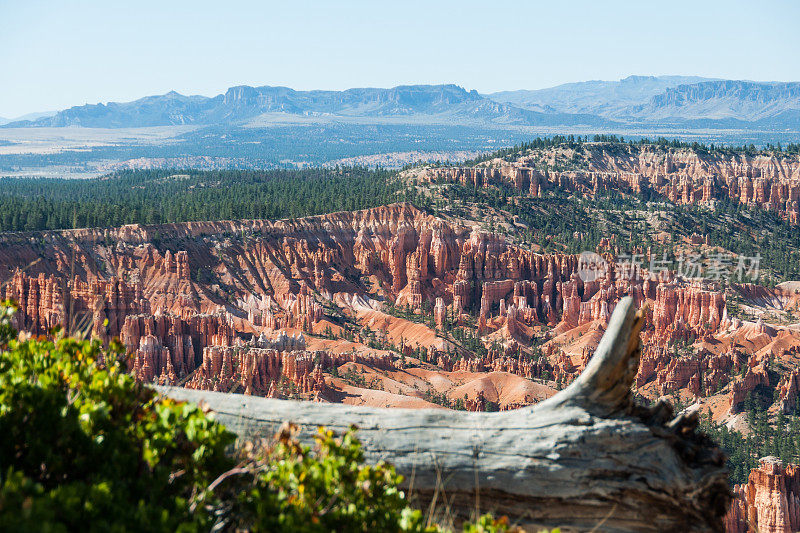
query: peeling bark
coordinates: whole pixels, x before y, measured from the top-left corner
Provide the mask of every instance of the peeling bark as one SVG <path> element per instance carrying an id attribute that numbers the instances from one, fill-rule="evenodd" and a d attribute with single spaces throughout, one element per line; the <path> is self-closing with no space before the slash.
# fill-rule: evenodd
<path id="1" fill-rule="evenodd" d="M 478 413 L 442 410 L 385 409 L 291 401 L 173 388 L 159 388 L 163 393 L 177 399 L 206 402 L 216 413 L 217 419 L 244 438 L 271 437 L 285 420 L 299 425 L 299 438 L 309 441 L 320 424 L 340 432 L 355 423 L 368 461 L 387 460 L 405 476 L 410 492 L 423 503 L 436 500 L 458 519 L 468 518 L 477 511 L 509 516 L 510 522 L 529 529 L 561 527 L 563 531 L 722 531 L 722 520 L 730 500 L 724 456 L 707 436 L 695 431 L 698 421 L 695 414 L 673 416 L 672 406 L 664 402 L 648 408 L 635 403 L 630 390 L 639 365 L 639 332 L 643 319 L 628 296 L 617 305 L 606 332 L 586 369 L 571 385 L 548 400 L 531 407 L 498 413 Z"/>

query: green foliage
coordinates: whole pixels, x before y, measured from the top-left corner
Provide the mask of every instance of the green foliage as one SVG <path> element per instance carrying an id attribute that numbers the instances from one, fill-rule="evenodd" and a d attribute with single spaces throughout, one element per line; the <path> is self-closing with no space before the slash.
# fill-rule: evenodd
<path id="1" fill-rule="evenodd" d="M 747 434 L 729 428 L 725 425 L 713 422 L 709 413 L 704 414 L 701 420 L 701 427 L 720 447 L 726 453 L 731 485 L 747 483 L 750 471 L 758 466 L 758 459 L 765 456 L 776 456 L 786 463 L 798 463 L 800 459 L 800 415 L 787 415 L 780 411 L 771 419 L 767 409 L 770 402 L 762 398 L 755 392 L 748 395 L 745 404 L 747 426 Z"/>
<path id="2" fill-rule="evenodd" d="M 274 219 L 305 216 L 344 210 L 356 210 L 394 202 L 401 187 L 390 171 L 353 168 L 260 171 L 124 171 L 112 176 L 88 180 L 13 178 L 0 178 L 0 231 L 26 231 L 83 227 L 117 226 L 130 223 L 151 224 L 204 220 L 249 219 Z"/>
<path id="3" fill-rule="evenodd" d="M 528 151 L 559 147 L 581 150 L 584 145 L 590 142 L 605 144 L 604 149 L 612 153 L 623 153 L 647 145 L 665 149 L 686 149 L 702 155 L 713 154 L 742 154 L 750 156 L 765 154 L 787 154 L 800 153 L 800 144 L 791 143 L 784 149 L 779 142 L 776 146 L 765 142 L 763 149 L 757 149 L 753 144 L 733 145 L 713 144 L 707 145 L 696 141 L 687 142 L 674 138 L 659 137 L 654 140 L 646 137 L 641 137 L 626 141 L 624 137 L 606 134 L 596 134 L 590 140 L 588 135 L 583 137 L 571 135 L 566 136 L 556 135 L 550 137 L 538 138 L 509 147 L 500 149 L 465 162 L 464 165 L 471 165 L 497 158 L 511 160 Z"/>
<path id="4" fill-rule="evenodd" d="M 0 530 L 78 530 L 88 525 L 103 531 L 204 529 L 210 525 L 210 516 L 189 511 L 196 487 L 210 483 L 216 474 L 230 467 L 231 462 L 224 449 L 233 442 L 233 435 L 204 415 L 196 406 L 158 398 L 153 391 L 138 384 L 123 372 L 118 357 L 122 352 L 118 343 L 105 352 L 98 341 L 81 341 L 70 338 L 9 340 L 0 355 Z"/>
<path id="5" fill-rule="evenodd" d="M 0 303 L 0 531 L 193 531 L 230 530 L 319 532 L 328 531 L 440 531 L 439 527 L 424 518 L 422 512 L 411 507 L 399 486 L 403 478 L 386 462 L 368 466 L 353 427 L 338 439 L 332 432 L 320 427 L 314 448 L 298 443 L 290 429 L 281 431 L 276 441 L 256 448 L 250 442 L 233 450 L 234 436 L 197 406 L 160 397 L 125 373 L 121 345 L 115 341 L 105 350 L 98 341 L 82 341 L 62 336 L 35 338 L 18 337 L 12 327 L 13 305 Z M 484 515 L 464 529 L 471 532 L 507 532 L 507 523 Z"/>
<path id="6" fill-rule="evenodd" d="M 464 524 L 463 529 L 463 533 L 501 533 L 509 530 L 507 519 L 504 517 L 500 519 L 495 519 L 489 513 L 481 516 L 473 523 Z M 560 529 L 555 529 L 550 533 L 559 533 Z"/>
<path id="7" fill-rule="evenodd" d="M 312 453 L 310 447 L 300 444 L 292 438 L 292 429 L 284 430 L 275 445 L 255 453 L 247 461 L 251 464 L 249 488 L 235 487 L 239 501 L 232 513 L 236 518 L 237 527 L 257 531 L 436 531 L 425 527 L 422 512 L 409 507 L 404 494 L 397 488 L 402 479 L 391 465 L 381 462 L 375 465 L 365 465 L 360 443 L 355 437 L 355 428 L 351 428 L 340 438 L 335 438 L 332 431 L 320 428 L 315 438 L 317 451 Z M 271 465 L 264 470 L 258 465 Z"/>
<path id="8" fill-rule="evenodd" d="M 531 141 L 521 143 L 507 148 L 503 148 L 462 163 L 463 166 L 470 166 L 497 158 L 503 158 L 509 160 L 515 158 L 522 153 L 531 150 L 538 150 L 560 146 L 575 149 L 580 147 L 584 142 L 588 142 L 588 138 L 575 137 L 574 135 L 565 136 L 561 135 L 555 135 L 550 137 L 536 138 Z"/>
<path id="9" fill-rule="evenodd" d="M 16 333 L 12 325 L 12 319 L 16 311 L 16 307 L 8 301 L 4 303 L 0 303 L 0 348 L 5 347 L 11 339 L 15 337 Z"/>
<path id="10" fill-rule="evenodd" d="M 708 415 L 702 418 L 701 429 L 712 438 L 725 453 L 727 457 L 727 464 L 729 472 L 729 481 L 730 485 L 747 483 L 750 471 L 758 466 L 759 455 L 752 437 L 745 437 L 741 432 L 730 429 L 725 425 L 714 423 Z"/>

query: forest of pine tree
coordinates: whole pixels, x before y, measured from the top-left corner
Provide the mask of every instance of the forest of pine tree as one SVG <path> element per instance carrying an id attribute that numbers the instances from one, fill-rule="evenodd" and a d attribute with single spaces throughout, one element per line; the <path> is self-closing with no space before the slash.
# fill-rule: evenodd
<path id="1" fill-rule="evenodd" d="M 731 484 L 746 484 L 751 469 L 758 467 L 759 457 L 774 456 L 786 463 L 800 463 L 800 415 L 786 415 L 780 410 L 772 416 L 761 402 L 756 402 L 752 393 L 745 402 L 746 419 L 748 431 L 746 435 L 723 424 L 718 424 L 711 421 L 710 412 L 702 415 L 701 428 L 708 433 L 727 455 Z"/>
<path id="2" fill-rule="evenodd" d="M 109 176 L 89 180 L 13 178 L 0 178 L 0 231 L 28 231 L 88 227 L 107 227 L 133 223 L 150 224 L 205 220 L 248 219 L 278 219 L 373 207 L 408 198 L 399 194 L 403 186 L 394 178 L 395 172 L 354 167 L 327 169 L 248 171 L 185 171 L 151 170 L 125 171 Z"/>

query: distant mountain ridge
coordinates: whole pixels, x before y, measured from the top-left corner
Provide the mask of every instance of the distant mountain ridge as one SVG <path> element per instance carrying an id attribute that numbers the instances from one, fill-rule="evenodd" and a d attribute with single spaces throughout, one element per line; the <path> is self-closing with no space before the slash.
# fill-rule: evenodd
<path id="1" fill-rule="evenodd" d="M 548 112 L 595 114 L 615 119 L 621 110 L 632 105 L 644 104 L 651 98 L 662 93 L 667 89 L 684 84 L 690 84 L 712 80 L 695 76 L 630 76 L 618 81 L 608 81 L 596 80 L 563 84 L 554 87 L 537 90 L 504 91 L 485 95 L 494 100 L 526 109 Z"/>
<path id="2" fill-rule="evenodd" d="M 8 118 L 0 117 L 0 125 L 11 122 L 15 122 L 32 121 L 41 118 L 45 117 L 49 117 L 54 115 L 59 111 L 47 111 L 43 112 L 38 112 L 30 113 L 20 116 L 12 118 Z"/>
<path id="3" fill-rule="evenodd" d="M 306 118 L 310 120 L 391 121 L 399 123 L 475 124 L 497 126 L 585 126 L 613 127 L 665 125 L 699 128 L 786 128 L 800 131 L 800 82 L 759 82 L 711 79 L 693 76 L 631 76 L 618 81 L 591 81 L 566 84 L 542 90 L 507 91 L 484 95 L 452 84 L 436 85 L 407 85 L 390 88 L 357 88 L 340 91 L 321 90 L 299 91 L 285 87 L 261 86 L 236 86 L 215 97 L 181 95 L 174 91 L 129 102 L 77 106 L 46 116 L 8 123 L 2 127 L 54 127 L 75 126 L 105 128 L 121 128 L 184 125 L 243 125 L 275 121 L 276 114 Z"/>
<path id="4" fill-rule="evenodd" d="M 526 109 L 566 113 L 594 114 L 600 117 L 629 124 L 662 125 L 678 125 L 690 127 L 783 127 L 800 129 L 800 82 L 759 82 L 736 80 L 726 80 L 681 76 L 631 76 L 618 81 L 594 81 L 574 83 L 535 91 L 508 91 L 486 95 L 494 100 Z"/>
<path id="5" fill-rule="evenodd" d="M 712 120 L 746 120 L 758 123 L 795 124 L 800 110 L 800 82 L 775 82 L 771 83 L 725 80 L 706 82 L 669 88 L 663 93 L 653 97 L 648 103 L 631 109 L 631 116 L 651 120 L 668 120 L 677 122 L 704 118 Z"/>
<path id="6" fill-rule="evenodd" d="M 500 103 L 454 85 L 414 85 L 394 87 L 390 89 L 360 88 L 341 91 L 297 91 L 290 88 L 265 86 L 260 87 L 236 86 L 215 97 L 185 96 L 173 91 L 163 95 L 149 96 L 132 102 L 86 105 L 69 108 L 52 116 L 8 125 L 15 127 L 54 127 L 75 126 L 108 128 L 141 127 L 193 124 L 239 124 L 254 120 L 265 114 L 274 113 L 311 117 L 365 118 L 369 117 L 398 118 L 425 117 L 445 123 L 475 122 L 502 125 L 519 125 L 565 123 L 599 124 L 607 121 L 594 116 L 563 116 L 535 112 Z"/>

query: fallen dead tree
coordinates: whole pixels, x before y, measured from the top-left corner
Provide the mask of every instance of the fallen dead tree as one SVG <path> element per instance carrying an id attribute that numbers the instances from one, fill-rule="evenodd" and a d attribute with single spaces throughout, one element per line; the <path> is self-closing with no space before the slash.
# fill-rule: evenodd
<path id="1" fill-rule="evenodd" d="M 541 527 L 560 527 L 564 530 L 633 531 L 722 531 L 722 519 L 730 499 L 724 456 L 706 436 L 696 432 L 696 414 L 674 415 L 670 404 L 660 402 L 649 408 L 635 403 L 630 389 L 639 364 L 639 332 L 643 319 L 635 310 L 632 298 L 624 298 L 617 306 L 606 332 L 585 371 L 569 387 L 544 402 L 528 408 L 498 413 L 477 413 L 443 410 L 384 409 L 280 400 L 173 388 L 160 389 L 171 397 L 209 404 L 220 421 L 245 438 L 269 437 L 287 420 L 299 425 L 299 438 L 309 440 L 320 424 L 339 431 L 356 424 L 369 461 L 388 460 L 405 476 L 411 492 L 422 500 L 447 507 L 454 516 L 466 518 L 478 510 L 508 516 L 512 522 L 534 531 Z"/>

